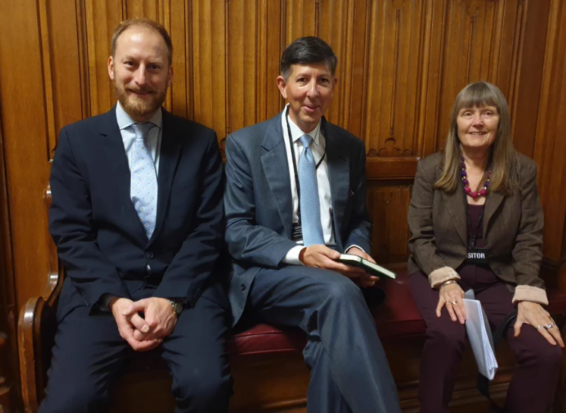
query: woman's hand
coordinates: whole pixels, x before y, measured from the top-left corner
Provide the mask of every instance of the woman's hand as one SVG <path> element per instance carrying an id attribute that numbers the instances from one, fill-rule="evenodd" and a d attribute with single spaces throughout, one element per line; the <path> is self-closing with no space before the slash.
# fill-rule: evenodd
<path id="1" fill-rule="evenodd" d="M 452 283 L 445 286 L 441 286 L 439 293 L 439 300 L 436 311 L 437 317 L 441 317 L 441 310 L 444 305 L 446 305 L 447 310 L 453 322 L 459 321 L 463 325 L 466 320 L 466 314 L 463 300 L 464 296 L 464 292 L 460 286 L 456 283 Z"/>
<path id="2" fill-rule="evenodd" d="M 540 304 L 526 301 L 523 301 L 518 303 L 518 313 L 516 321 L 514 325 L 514 336 L 519 337 L 521 327 L 524 323 L 529 324 L 536 328 L 543 337 L 552 345 L 556 345 L 558 343 L 564 349 L 564 344 L 559 330 L 552 319 L 549 314 Z M 547 329 L 544 327 L 550 325 L 553 327 Z"/>

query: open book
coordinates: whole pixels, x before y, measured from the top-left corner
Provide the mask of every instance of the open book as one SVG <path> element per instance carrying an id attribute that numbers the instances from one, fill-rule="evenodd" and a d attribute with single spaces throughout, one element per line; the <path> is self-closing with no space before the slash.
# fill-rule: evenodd
<path id="1" fill-rule="evenodd" d="M 350 254 L 342 254 L 338 260 L 338 261 L 343 263 L 349 265 L 355 266 L 361 268 L 375 276 L 382 278 L 386 278 L 395 279 L 397 274 L 383 267 L 362 258 L 356 255 Z"/>

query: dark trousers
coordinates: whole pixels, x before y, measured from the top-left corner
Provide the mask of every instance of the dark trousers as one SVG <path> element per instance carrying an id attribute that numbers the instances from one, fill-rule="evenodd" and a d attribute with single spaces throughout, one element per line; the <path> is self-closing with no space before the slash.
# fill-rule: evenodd
<path id="1" fill-rule="evenodd" d="M 109 313 L 89 315 L 90 307 L 76 307 L 59 322 L 53 350 L 52 366 L 49 371 L 49 380 L 46 392 L 46 398 L 39 409 L 40 413 L 60 413 L 105 412 L 109 410 L 109 388 L 121 369 L 126 352 L 132 351 L 127 343 L 120 337 L 113 316 Z M 206 289 L 193 309 L 186 309 L 182 312 L 172 335 L 164 340 L 162 345 L 153 351 L 159 352 L 170 368 L 173 380 L 172 391 L 177 403 L 176 412 L 207 413 L 226 412 L 232 392 L 231 381 L 224 346 L 224 339 L 227 329 L 225 304 L 219 305 L 222 300 L 221 289 Z M 142 289 L 132 294 L 134 300 L 151 296 L 154 289 Z M 151 399 L 151 395 L 139 394 L 141 398 Z"/>
<path id="2" fill-rule="evenodd" d="M 299 327 L 307 334 L 308 342 L 303 352 L 306 364 L 311 368 L 311 379 L 307 395 L 308 413 L 400 413 L 397 391 L 381 344 L 377 335 L 374 322 L 360 289 L 350 279 L 331 271 L 299 266 L 287 266 L 276 270 L 263 269 L 256 275 L 249 294 L 247 311 L 251 311 L 262 319 L 274 324 Z"/>
<path id="3" fill-rule="evenodd" d="M 417 307 L 427 326 L 427 338 L 422 357 L 419 391 L 419 397 L 422 413 L 435 413 L 448 412 L 448 406 L 454 387 L 459 362 L 466 344 L 465 326 L 451 320 L 447 311 L 443 307 L 440 319 L 435 315 L 440 292 L 431 288 L 425 274 L 419 271 L 410 275 L 411 290 Z M 505 413 L 544 413 L 552 401 L 560 372 L 562 353 L 560 346 L 551 346 L 542 335 L 532 326 L 523 323 L 519 337 L 515 338 L 512 325 L 507 332 L 507 339 L 516 359 L 516 367 L 509 389 L 504 409 Z M 481 302 L 492 328 L 496 328 L 503 320 L 506 315 L 514 309 L 512 302 L 512 294 L 507 287 L 488 267 L 469 265 L 465 265 L 457 270 L 462 279 L 460 284 L 464 291 L 473 289 L 477 300 Z"/>

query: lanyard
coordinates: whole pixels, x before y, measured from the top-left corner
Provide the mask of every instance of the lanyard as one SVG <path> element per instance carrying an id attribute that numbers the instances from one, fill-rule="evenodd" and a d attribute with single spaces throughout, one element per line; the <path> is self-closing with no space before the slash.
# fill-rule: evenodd
<path id="1" fill-rule="evenodd" d="M 469 238 L 470 244 L 471 249 L 475 249 L 475 244 L 483 221 L 484 213 L 483 211 L 479 216 L 475 232 L 474 234 L 470 234 Z M 469 212 L 469 208 L 467 202 L 466 204 L 466 209 L 468 226 L 471 231 L 472 225 L 471 220 L 471 216 Z"/>
<path id="2" fill-rule="evenodd" d="M 291 132 L 288 115 L 289 111 L 289 107 L 288 106 L 285 114 L 286 118 L 286 122 L 288 134 L 288 138 L 291 150 L 295 181 L 297 193 L 298 203 L 298 220 L 299 224 L 301 223 L 300 202 L 300 187 L 298 175 L 298 171 L 295 158 L 294 145 Z M 326 147 L 325 152 L 315 167 L 316 171 L 324 159 L 326 155 Z M 320 124 L 320 128 L 322 127 Z M 319 134 L 320 130 L 319 128 Z"/>

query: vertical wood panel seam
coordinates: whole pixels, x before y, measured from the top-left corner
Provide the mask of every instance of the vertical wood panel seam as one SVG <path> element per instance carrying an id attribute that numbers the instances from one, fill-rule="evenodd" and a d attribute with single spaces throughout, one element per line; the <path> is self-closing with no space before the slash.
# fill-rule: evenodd
<path id="1" fill-rule="evenodd" d="M 445 59 L 446 41 L 446 24 L 442 24 L 440 47 L 440 55 L 439 59 L 440 63 L 440 68 L 439 79 L 437 88 L 437 92 L 438 100 L 437 98 L 436 116 L 434 128 L 434 135 L 433 139 L 434 151 L 438 151 L 438 141 L 440 132 L 439 127 L 441 121 L 442 97 L 442 83 L 444 79 L 446 63 Z M 444 0 L 443 4 L 444 6 L 444 23 L 447 22 L 450 10 L 449 0 Z"/>
<path id="2" fill-rule="evenodd" d="M 470 17 L 470 34 L 469 36 L 467 48 L 468 48 L 467 53 L 467 59 L 466 78 L 466 82 L 469 83 L 470 81 L 470 77 L 472 62 L 472 56 L 473 42 L 475 27 L 475 15 Z"/>
<path id="3" fill-rule="evenodd" d="M 516 106 L 515 104 L 517 91 L 519 86 L 520 70 L 519 64 L 522 53 L 521 49 L 524 44 L 524 32 L 523 28 L 527 13 L 525 14 L 524 5 L 519 5 L 519 10 L 515 22 L 515 32 L 513 45 L 512 64 L 512 75 L 508 99 L 512 106 L 511 115 L 513 119 L 516 112 Z"/>
<path id="4" fill-rule="evenodd" d="M 280 51 L 279 55 L 281 55 L 286 46 L 287 42 L 287 0 L 281 0 L 281 14 L 280 37 Z M 279 92 L 279 112 L 281 112 L 285 105 L 285 101 L 282 95 Z"/>
<path id="5" fill-rule="evenodd" d="M 368 99 L 369 77 L 369 59 L 371 39 L 371 23 L 372 5 L 366 3 L 365 34 L 364 33 L 365 38 L 363 64 L 364 69 L 362 80 L 362 114 L 360 133 L 366 148 L 366 154 L 369 153 L 368 149 L 369 143 L 366 136 L 367 126 Z"/>
<path id="6" fill-rule="evenodd" d="M 224 70 L 225 68 L 224 78 L 225 100 L 224 98 L 225 110 L 225 123 L 224 138 L 226 138 L 231 131 L 230 100 L 230 81 L 229 76 L 230 54 L 230 50 L 228 36 L 227 34 L 229 29 L 229 15 L 230 13 L 229 0 L 225 0 L 224 5 L 224 53 L 225 57 L 224 62 Z M 212 23 L 211 25 L 211 36 L 212 34 Z M 245 48 L 245 39 L 244 41 L 244 50 Z M 242 95 L 242 99 L 246 98 Z M 245 57 L 245 50 L 244 55 Z"/>
<path id="7" fill-rule="evenodd" d="M 81 90 L 81 114 L 83 119 L 91 116 L 90 103 L 90 93 L 88 81 L 90 69 L 88 63 L 86 23 L 86 9 L 85 0 L 75 0 L 76 16 L 77 38 L 77 43 L 79 46 L 79 78 Z"/>
<path id="8" fill-rule="evenodd" d="M 397 83 L 397 73 L 399 69 L 400 29 L 400 16 L 401 12 L 399 8 L 395 10 L 394 51 L 394 64 L 393 66 L 392 93 L 390 105 L 391 108 L 389 124 L 389 132 L 388 139 L 394 139 L 394 122 L 396 111 Z"/>
<path id="9" fill-rule="evenodd" d="M 430 56 L 432 48 L 432 44 L 431 40 L 432 34 L 432 24 L 435 1 L 431 0 L 426 2 L 424 8 L 423 17 L 421 20 L 421 43 L 418 49 L 422 51 L 422 70 L 420 78 L 420 84 L 418 88 L 420 94 L 417 100 L 418 104 L 416 110 L 418 118 L 417 125 L 417 150 L 413 152 L 418 154 L 419 156 L 424 154 L 425 139 L 424 134 L 425 129 L 427 108 L 426 101 L 428 94 L 428 84 L 430 67 L 431 61 Z M 429 9 L 431 11 L 430 20 L 428 13 Z"/>
<path id="10" fill-rule="evenodd" d="M 36 5 L 38 25 L 39 47 L 41 66 L 41 73 L 44 87 L 43 89 L 44 113 L 46 128 L 46 132 L 47 139 L 45 143 L 46 147 L 47 161 L 51 160 L 51 153 L 52 149 L 51 144 L 56 142 L 55 133 L 54 95 L 53 92 L 53 79 L 50 43 L 49 18 L 47 9 L 47 5 L 44 0 L 36 0 Z"/>
<path id="11" fill-rule="evenodd" d="M 185 87 L 186 91 L 185 95 L 186 95 L 187 114 L 189 119 L 194 120 L 195 118 L 194 106 L 195 98 L 195 86 L 194 47 L 193 24 L 193 15 L 192 0 L 185 0 L 185 43 L 186 41 L 185 50 L 185 62 L 188 71 L 187 80 Z"/>

